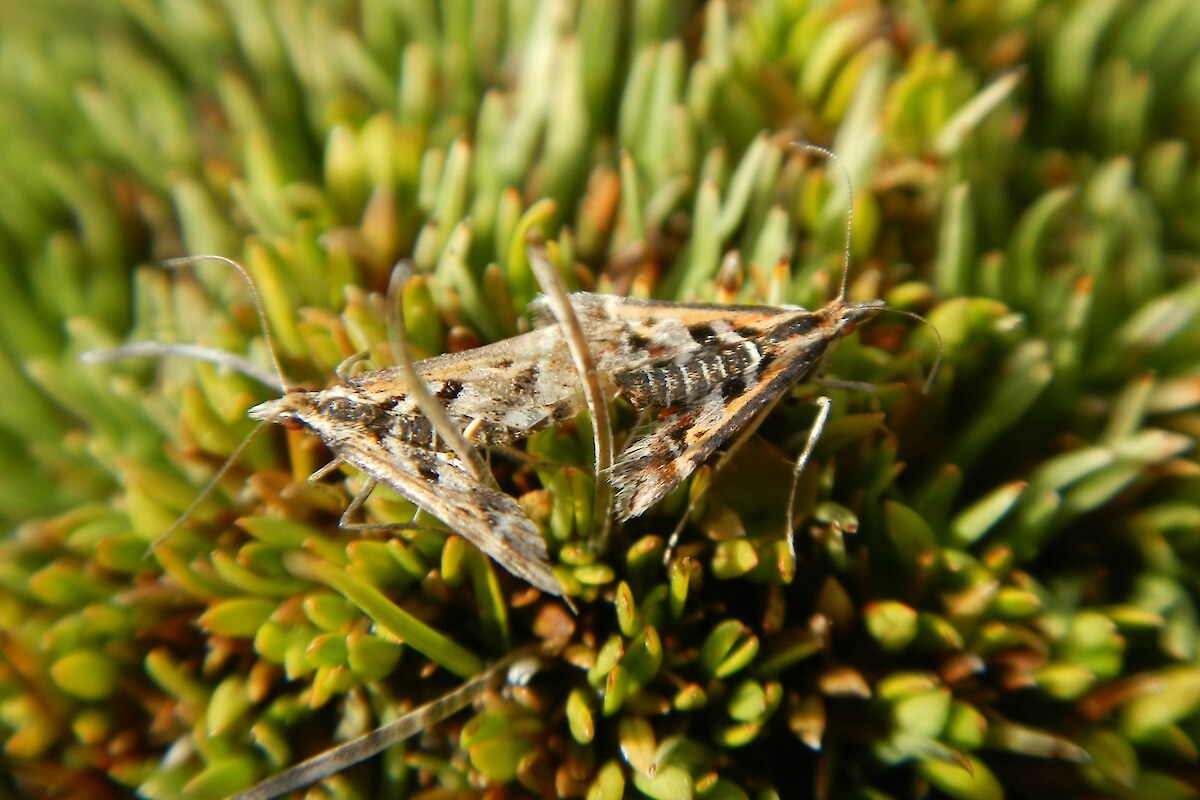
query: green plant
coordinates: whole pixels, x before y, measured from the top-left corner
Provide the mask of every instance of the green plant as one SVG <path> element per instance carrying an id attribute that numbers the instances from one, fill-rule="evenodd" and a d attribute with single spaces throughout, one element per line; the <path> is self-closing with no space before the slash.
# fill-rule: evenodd
<path id="1" fill-rule="evenodd" d="M 324 784 L 331 797 L 368 797 L 496 785 L 595 797 L 897 796 L 1195 797 L 1200 681 L 1196 647 L 1199 360 L 1200 36 L 1189 1 L 966 4 L 565 2 L 385 3 L 94 2 L 85 8 L 59 1 L 1 7 L 0 285 L 0 510 L 10 529 L 0 548 L 0 725 L 10 792 L 72 796 L 220 797 L 453 687 L 487 662 L 533 640 L 567 640 L 542 677 Z M 530 441 L 539 469 L 494 463 L 546 531 L 579 616 L 511 581 L 460 541 L 436 532 L 352 537 L 333 528 L 346 497 L 303 481 L 325 455 L 301 435 L 257 440 L 155 560 L 143 556 L 252 426 L 244 410 L 269 395 L 244 377 L 178 361 L 83 367 L 76 354 L 127 339 L 199 343 L 263 358 L 257 324 L 238 280 L 215 268 L 168 275 L 155 262 L 186 252 L 238 258 L 255 277 L 289 375 L 320 385 L 347 354 L 366 349 L 382 365 L 382 290 L 394 259 L 410 254 L 425 278 L 404 296 L 411 338 L 425 353 L 511 334 L 535 288 L 521 250 L 527 228 L 542 227 L 581 286 L 670 297 L 713 296 L 718 273 L 739 299 L 816 304 L 830 298 L 839 272 L 845 196 L 788 143 L 799 138 L 831 145 L 848 164 L 856 188 L 851 295 L 924 313 L 942 334 L 945 364 L 928 397 L 918 390 L 936 348 L 930 331 L 883 317 L 837 349 L 830 373 L 878 386 L 873 393 L 834 391 L 835 413 L 801 486 L 800 563 L 780 557 L 786 479 L 812 412 L 804 403 L 781 407 L 724 476 L 706 472 L 595 555 L 579 545 L 592 513 L 589 428 L 578 421 Z M 664 570 L 661 550 L 688 497 L 711 479 L 714 488 L 688 522 L 679 558 Z M 412 510 L 380 490 L 366 506 L 374 520 L 404 520 Z"/>

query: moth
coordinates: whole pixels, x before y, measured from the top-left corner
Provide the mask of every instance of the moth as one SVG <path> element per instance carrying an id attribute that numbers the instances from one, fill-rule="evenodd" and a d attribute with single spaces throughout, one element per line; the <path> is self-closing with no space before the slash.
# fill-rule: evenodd
<path id="1" fill-rule="evenodd" d="M 651 430 L 628 445 L 607 474 L 615 491 L 615 515 L 621 522 L 642 514 L 680 484 L 729 439 L 765 414 L 792 385 L 810 374 L 835 342 L 854 331 L 858 325 L 887 310 L 930 324 L 916 313 L 887 307 L 882 300 L 851 302 L 846 301 L 853 215 L 851 202 L 847 207 L 843 269 L 838 296 L 813 312 L 796 306 L 743 306 L 657 301 L 578 293 L 569 299 L 590 346 L 611 347 L 616 335 L 616 358 L 599 358 L 598 365 L 611 392 L 626 399 L 637 410 L 661 412 Z M 817 400 L 818 414 L 796 464 L 786 526 L 789 548 L 794 552 L 792 516 L 797 481 L 819 438 L 832 404 L 824 395 Z M 939 351 L 924 388 L 928 390 L 941 362 L 942 343 L 938 330 L 931 325 Z M 804 143 L 803 148 L 822 154 L 842 166 L 839 156 L 825 148 Z M 541 324 L 550 324 L 541 301 L 534 301 L 534 311 Z M 853 196 L 849 174 L 842 168 L 848 198 Z"/>
<path id="2" fill-rule="evenodd" d="M 546 592 L 559 596 L 561 589 L 550 568 L 546 547 L 540 532 L 513 497 L 484 483 L 436 430 L 413 396 L 413 384 L 398 366 L 351 376 L 321 391 L 294 390 L 250 409 L 250 417 L 267 422 L 305 426 L 318 436 L 337 457 L 436 516 L 515 575 Z M 472 446 L 503 445 L 574 416 L 583 404 L 575 372 L 557 326 L 549 326 L 493 344 L 422 360 L 413 365 L 417 375 Z"/>
<path id="3" fill-rule="evenodd" d="M 433 514 L 516 576 L 550 594 L 561 595 L 561 587 L 552 572 L 544 539 L 514 497 L 499 490 L 473 448 L 506 444 L 571 417 L 588 404 L 568 345 L 545 303 L 541 328 L 486 346 L 424 360 L 351 376 L 339 369 L 339 381 L 323 391 L 288 389 L 277 399 L 260 403 L 248 411 L 252 419 L 309 429 L 327 445 L 336 458 L 322 473 L 342 461 L 365 473 L 369 483 L 350 504 L 342 518 L 343 525 L 380 481 L 419 507 Z M 248 275 L 240 265 L 223 257 L 205 256 L 174 260 L 167 265 L 182 266 L 204 259 L 218 260 L 238 272 L 248 283 L 278 379 L 234 355 L 199 347 L 149 342 L 84 354 L 82 360 L 91 364 L 133 356 L 179 355 L 216 363 L 283 390 L 287 383 L 279 366 L 261 304 Z M 613 359 L 619 357 L 616 334 L 601 325 L 592 325 L 603 375 L 615 370 Z M 236 452 L 173 526 L 154 543 L 159 544 L 200 504 L 237 456 Z M 430 412 L 441 408 L 449 419 L 440 427 Z M 407 349 L 402 337 L 394 337 L 392 346 Z M 399 307 L 389 290 L 389 309 Z"/>
<path id="4" fill-rule="evenodd" d="M 648 434 L 634 441 L 620 455 L 607 477 L 616 490 L 616 516 L 623 521 L 643 513 L 679 484 L 731 436 L 819 362 L 829 345 L 880 311 L 883 302 L 847 303 L 836 301 L 813 312 L 790 306 L 734 306 L 653 301 L 579 292 L 569 295 L 607 394 L 624 398 L 636 409 L 670 410 Z M 547 562 L 542 538 L 511 496 L 480 484 L 438 435 L 411 396 L 411 385 L 396 367 L 360 374 L 317 392 L 295 390 L 252 408 L 249 415 L 262 421 L 304 425 L 318 435 L 336 456 L 430 511 L 523 579 L 549 592 L 558 585 L 548 573 L 528 566 Z M 581 392 L 560 331 L 540 297 L 533 306 L 539 329 L 486 346 L 416 362 L 417 374 L 474 446 L 507 444 L 575 416 L 582 407 Z"/>
<path id="5" fill-rule="evenodd" d="M 781 397 L 784 392 L 813 369 L 832 344 L 883 309 L 883 301 L 847 303 L 840 298 L 812 312 L 795 306 L 738 306 L 666 302 L 577 293 L 569 299 L 586 332 L 601 331 L 605 340 L 617 330 L 619 358 L 599 360 L 614 367 L 604 376 L 614 392 L 637 409 L 664 412 L 650 432 L 632 442 L 620 453 L 608 477 L 616 492 L 616 516 L 621 522 L 644 513 L 684 480 L 734 434 Z"/>

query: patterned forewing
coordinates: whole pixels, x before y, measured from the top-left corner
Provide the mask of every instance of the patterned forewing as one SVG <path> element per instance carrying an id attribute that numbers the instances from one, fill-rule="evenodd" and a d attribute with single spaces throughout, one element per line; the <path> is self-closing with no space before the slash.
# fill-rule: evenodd
<path id="1" fill-rule="evenodd" d="M 421 418 L 408 418 L 377 398 L 349 391 L 348 384 L 340 384 L 322 392 L 290 392 L 277 400 L 261 404 L 250 411 L 255 418 L 280 423 L 299 421 L 309 427 L 339 459 L 350 464 L 438 518 L 520 578 L 549 593 L 559 595 L 562 590 L 551 572 L 545 543 L 537 529 L 514 498 L 479 482 L 452 451 L 429 447 L 427 428 L 420 425 Z"/>
<path id="2" fill-rule="evenodd" d="M 796 309 L 770 306 L 723 306 L 708 304 L 676 303 L 580 292 L 569 295 L 570 302 L 578 317 L 596 361 L 597 370 L 602 374 L 615 376 L 668 360 L 686 360 L 696 353 L 711 348 L 715 344 L 734 344 L 738 341 L 763 335 L 783 317 L 795 313 Z M 535 325 L 555 328 L 556 324 L 543 299 L 538 297 L 530 306 Z"/>
<path id="3" fill-rule="evenodd" d="M 752 369 L 732 379 L 713 384 L 704 399 L 670 411 L 651 431 L 628 446 L 612 469 L 611 481 L 616 490 L 616 512 L 619 519 L 624 520 L 642 513 L 657 502 L 688 476 L 736 432 L 810 370 L 825 351 L 830 341 L 821 312 L 789 312 L 783 320 L 776 309 L 776 326 L 752 341 L 759 356 Z M 673 364 L 651 366 L 676 368 Z"/>
<path id="4" fill-rule="evenodd" d="M 406 499 L 434 515 L 513 574 L 549 594 L 561 595 L 561 588 L 551 571 L 545 544 L 538 530 L 513 497 L 483 485 L 474 479 L 453 453 L 410 446 L 395 439 L 386 439 L 371 447 L 363 447 L 361 441 L 352 439 L 332 446 L 336 455 L 392 489 Z"/>
<path id="5" fill-rule="evenodd" d="M 577 292 L 569 297 L 578 316 L 605 392 L 611 396 L 621 392 L 638 408 L 683 401 L 693 402 L 708 395 L 708 386 L 722 383 L 738 386 L 737 372 L 746 370 L 754 354 L 743 343 L 760 337 L 796 311 L 767 306 L 735 307 L 659 302 Z M 539 298 L 531 307 L 537 330 L 483 347 L 418 361 L 415 368 L 461 430 L 472 429 L 474 443 L 485 445 L 509 443 L 576 415 L 584 408 L 580 384 L 560 330 Z M 416 404 L 406 391 L 400 370 L 391 368 L 363 374 L 325 391 L 328 396 L 340 394 L 370 406 L 393 419 L 396 433 L 411 443 L 440 448 Z M 652 382 L 662 374 L 666 393 Z"/>

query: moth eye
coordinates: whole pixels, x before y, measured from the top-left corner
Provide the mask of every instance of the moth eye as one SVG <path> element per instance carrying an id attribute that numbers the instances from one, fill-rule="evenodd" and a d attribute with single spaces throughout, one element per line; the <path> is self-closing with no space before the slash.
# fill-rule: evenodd
<path id="1" fill-rule="evenodd" d="M 320 414 L 342 420 L 350 420 L 357 416 L 357 408 L 358 404 L 344 397 L 333 397 L 322 403 L 318 410 Z"/>
<path id="2" fill-rule="evenodd" d="M 298 418 L 289 415 L 282 423 L 287 430 L 294 431 L 302 429 L 304 427 L 302 423 Z"/>
<path id="3" fill-rule="evenodd" d="M 373 425 L 386 418 L 386 411 L 373 404 L 361 402 L 347 397 L 332 397 L 322 402 L 317 409 L 318 414 L 327 418 L 344 422 L 358 423 L 366 425 Z"/>

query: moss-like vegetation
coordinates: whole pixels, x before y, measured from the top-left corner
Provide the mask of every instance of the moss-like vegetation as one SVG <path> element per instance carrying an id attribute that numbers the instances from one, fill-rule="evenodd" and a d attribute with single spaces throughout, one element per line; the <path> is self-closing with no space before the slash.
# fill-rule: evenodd
<path id="1" fill-rule="evenodd" d="M 450 690 L 494 660 L 534 642 L 557 644 L 528 685 L 503 687 L 407 743 L 324 782 L 314 796 L 369 798 L 502 787 L 510 795 L 705 797 L 1187 798 L 1200 794 L 1200 677 L 1196 609 L 1200 560 L 1200 111 L 1200 19 L 1192 0 L 960 3 L 535 0 L 303 2 L 50 0 L 0 5 L 0 510 L 0 796 L 219 798 Z M 362 479 L 349 470 L 306 483 L 329 456 L 312 436 L 275 430 L 255 441 L 165 546 L 146 554 L 253 426 L 244 411 L 271 393 L 238 373 L 174 358 L 81 365 L 78 353 L 133 340 L 198 344 L 269 362 L 244 283 L 217 264 L 167 271 L 163 259 L 191 253 L 234 257 L 252 273 L 289 378 L 322 386 L 348 354 L 369 351 L 369 369 L 387 364 L 382 293 L 395 260 L 411 256 L 421 277 L 405 294 L 409 335 L 422 356 L 514 334 L 536 286 L 524 257 L 525 231 L 540 227 L 573 287 L 668 298 L 820 305 L 837 291 L 846 198 L 833 166 L 791 146 L 797 139 L 831 146 L 846 161 L 855 189 L 850 295 L 923 314 L 941 334 L 944 362 L 927 395 L 920 390 L 938 349 L 931 330 L 901 315 L 884 315 L 841 344 L 827 365 L 830 378 L 874 384 L 874 392 L 800 384 L 724 472 L 701 469 L 691 483 L 591 553 L 591 431 L 585 419 L 532 437 L 530 464 L 495 453 L 493 469 L 542 527 L 577 617 L 440 530 L 346 533 L 335 522 Z M 788 481 L 822 390 L 833 396 L 833 415 L 799 488 L 796 561 L 782 544 Z M 406 521 L 413 509 L 381 488 L 364 509 L 372 522 Z M 664 544 L 690 503 L 707 486 L 667 567 Z M 637 422 L 617 404 L 618 443 Z"/>

